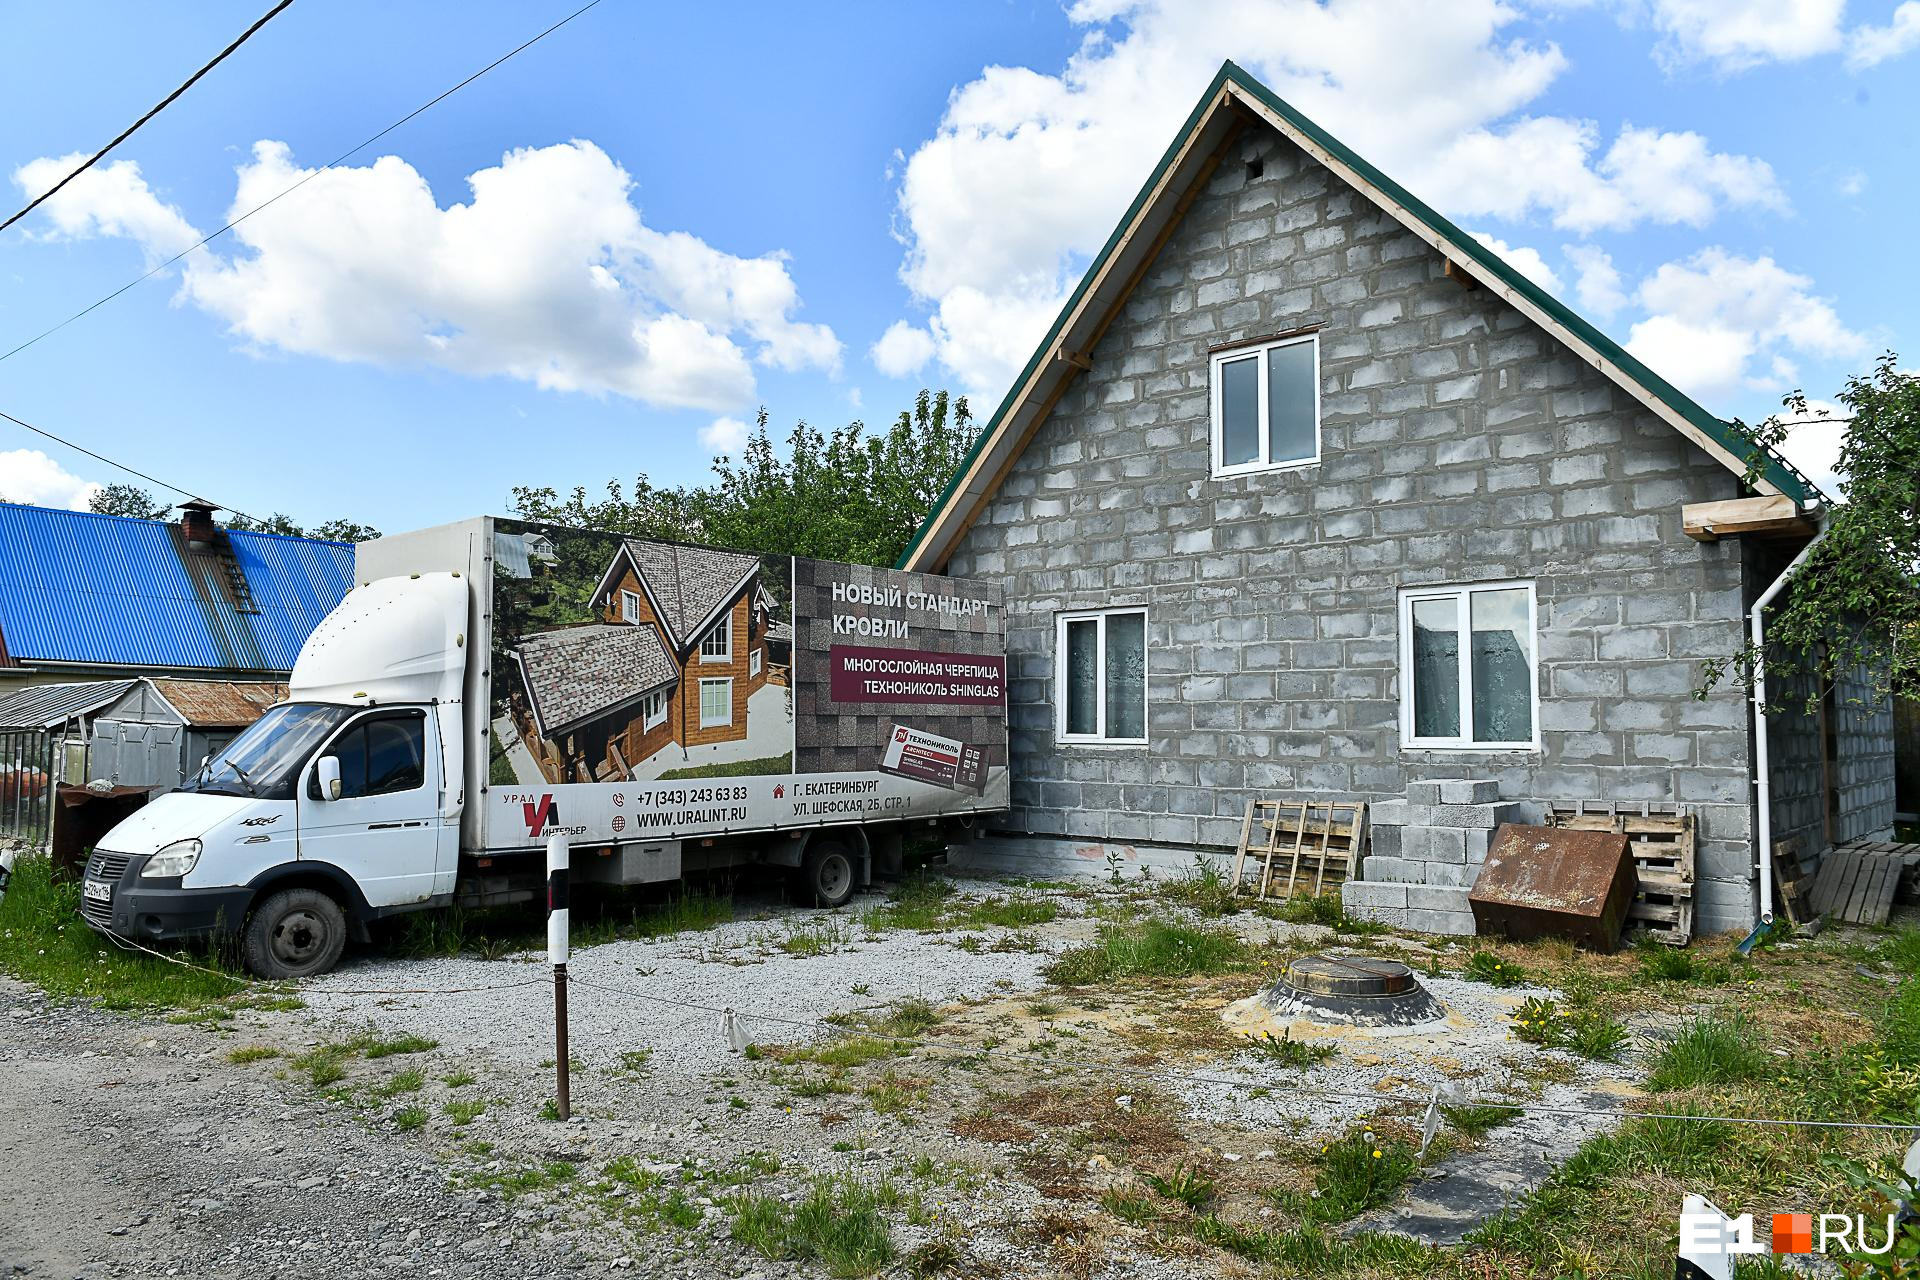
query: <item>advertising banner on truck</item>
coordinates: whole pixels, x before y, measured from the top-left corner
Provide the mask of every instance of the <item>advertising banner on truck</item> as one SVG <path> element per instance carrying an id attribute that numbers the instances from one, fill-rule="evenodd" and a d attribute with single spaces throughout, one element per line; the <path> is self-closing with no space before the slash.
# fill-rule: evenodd
<path id="1" fill-rule="evenodd" d="M 1003 606 L 997 586 L 879 568 L 740 552 L 500 519 L 493 526 L 487 827 L 489 846 L 537 845 L 557 830 L 585 843 L 711 835 L 753 829 L 1005 809 L 1007 802 L 1006 670 Z"/>

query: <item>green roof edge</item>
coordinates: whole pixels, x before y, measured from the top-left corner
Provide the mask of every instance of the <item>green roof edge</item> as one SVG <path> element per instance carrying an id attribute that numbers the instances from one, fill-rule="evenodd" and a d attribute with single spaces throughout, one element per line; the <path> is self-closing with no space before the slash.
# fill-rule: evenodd
<path id="1" fill-rule="evenodd" d="M 1064 305 L 1049 330 L 955 470 L 954 475 L 895 565 L 904 569 L 954 495 L 962 479 L 1013 407 L 1019 392 L 1057 340 L 1067 320 L 1203 116 L 1215 96 L 1229 82 L 1254 97 L 1405 208 L 1452 247 L 1490 271 L 1574 333 L 1643 388 L 1737 458 L 1747 459 L 1755 447 L 1731 422 L 1718 418 L 1658 375 L 1603 332 L 1365 160 L 1229 59 L 1215 76 Z M 1798 503 L 1819 497 L 1819 490 L 1773 450 L 1765 450 L 1766 460 L 1758 473 Z"/>

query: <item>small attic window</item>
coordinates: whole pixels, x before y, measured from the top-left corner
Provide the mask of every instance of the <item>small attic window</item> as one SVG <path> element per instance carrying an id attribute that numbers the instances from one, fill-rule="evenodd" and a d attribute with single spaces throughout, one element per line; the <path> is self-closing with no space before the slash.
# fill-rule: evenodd
<path id="1" fill-rule="evenodd" d="M 1246 176 L 1249 181 L 1261 178 L 1264 172 L 1264 157 L 1256 156 L 1246 161 Z"/>

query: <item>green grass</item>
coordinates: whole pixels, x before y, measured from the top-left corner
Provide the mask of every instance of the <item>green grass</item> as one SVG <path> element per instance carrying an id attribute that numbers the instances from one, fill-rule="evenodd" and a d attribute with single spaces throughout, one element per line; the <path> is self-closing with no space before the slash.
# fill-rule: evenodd
<path id="1" fill-rule="evenodd" d="M 1232 893 L 1228 876 L 1211 860 L 1202 855 L 1196 855 L 1192 866 L 1164 885 L 1162 891 L 1165 896 L 1203 916 L 1215 918 L 1237 912 L 1245 903 Z"/>
<path id="2" fill-rule="evenodd" d="M 225 958 L 208 948 L 175 949 L 178 959 L 218 972 L 208 973 L 139 953 L 123 951 L 103 935 L 94 932 L 79 916 L 80 885 L 55 881 L 50 859 L 36 856 L 22 859 L 15 868 L 4 901 L 0 901 L 0 971 L 39 987 L 51 996 L 85 998 L 111 1009 L 162 1008 L 193 1010 L 231 1000 L 247 990 L 248 982 Z"/>
<path id="3" fill-rule="evenodd" d="M 1479 950 L 1470 954 L 1460 976 L 1467 980 L 1488 984 L 1500 988 L 1508 988 L 1525 984 L 1529 980 L 1525 970 L 1510 958 L 1489 951 Z"/>
<path id="4" fill-rule="evenodd" d="M 677 885 L 665 898 L 656 898 L 646 889 L 597 893 L 586 899 L 576 897 L 571 919 L 572 943 L 578 949 L 626 939 L 653 940 L 705 929 L 736 918 L 731 894 Z M 544 947 L 543 915 L 530 908 L 496 908 L 473 910 L 455 907 L 439 911 L 410 913 L 403 917 L 390 945 L 397 954 L 412 957 L 449 957 L 470 953 L 491 961 Z"/>
<path id="5" fill-rule="evenodd" d="M 369 1060 L 399 1055 L 427 1052 L 438 1048 L 438 1041 L 407 1033 L 390 1039 L 383 1039 L 372 1033 L 366 1033 L 347 1042 L 347 1047 L 352 1051 Z"/>
<path id="6" fill-rule="evenodd" d="M 1059 905 L 1047 898 L 1011 895 L 974 899 L 963 896 L 952 883 L 925 872 L 910 876 L 891 890 L 886 904 L 868 913 L 864 922 L 870 933 L 896 929 L 923 932 L 987 928 L 1021 929 L 1051 922 L 1059 917 Z"/>
<path id="7" fill-rule="evenodd" d="M 375 1095 L 381 1097 L 394 1097 L 404 1094 L 418 1092 L 424 1087 L 425 1081 L 423 1073 L 418 1070 L 408 1070 L 396 1074 L 372 1090 Z"/>
<path id="8" fill-rule="evenodd" d="M 308 1076 L 311 1086 L 318 1091 L 345 1078 L 344 1060 L 350 1053 L 342 1044 L 324 1044 L 289 1060 L 292 1067 Z"/>
<path id="9" fill-rule="evenodd" d="M 229 1051 L 227 1055 L 229 1061 L 238 1065 L 265 1060 L 281 1057 L 280 1049 L 268 1046 L 253 1045 L 240 1047 Z"/>
<path id="10" fill-rule="evenodd" d="M 806 1062 L 836 1068 L 856 1067 L 909 1052 L 909 1047 L 896 1041 L 865 1035 L 854 1035 L 820 1045 L 776 1047 L 768 1051 L 779 1063 L 790 1064 Z"/>
<path id="11" fill-rule="evenodd" d="M 1279 1038 L 1268 1032 L 1248 1039 L 1247 1044 L 1259 1055 L 1284 1067 L 1303 1068 L 1332 1058 L 1338 1053 L 1334 1045 L 1291 1040 L 1290 1027 Z"/>
<path id="12" fill-rule="evenodd" d="M 1084 985 L 1132 977 L 1188 977 L 1222 972 L 1244 964 L 1249 950 L 1238 936 L 1224 929 L 1186 925 L 1162 917 L 1127 923 L 1102 923 L 1093 944 L 1070 949 L 1051 962 L 1044 971 L 1047 980 L 1060 985 Z"/>
<path id="13" fill-rule="evenodd" d="M 1562 1008 L 1555 1000 L 1539 997 L 1527 997 L 1513 1016 L 1513 1031 L 1520 1040 L 1546 1047 L 1564 1048 L 1594 1060 L 1613 1061 L 1625 1047 L 1629 1037 L 1624 1027 L 1596 1008 L 1585 1004 Z"/>
<path id="14" fill-rule="evenodd" d="M 464 1126 L 488 1110 L 488 1103 L 483 1100 L 461 1099 L 449 1099 L 442 1104 L 442 1109 L 456 1127 Z"/>
<path id="15" fill-rule="evenodd" d="M 870 1020 L 868 1024 L 872 1030 L 888 1036 L 914 1037 L 923 1035 L 942 1022 L 942 1017 L 937 1008 L 930 1001 L 920 998 L 907 998 L 895 1002 L 884 1014 Z"/>
<path id="16" fill-rule="evenodd" d="M 830 1276 L 846 1278 L 873 1275 L 893 1262 L 897 1252 L 881 1207 L 890 1197 L 872 1185 L 846 1175 L 817 1179 L 804 1199 L 790 1206 L 768 1195 L 743 1195 L 732 1198 L 733 1238 L 773 1261 L 817 1262 Z"/>
<path id="17" fill-rule="evenodd" d="M 536 1166 L 525 1167 L 515 1170 L 487 1170 L 463 1175 L 461 1180 L 467 1185 L 496 1191 L 509 1200 L 528 1193 L 572 1183 L 579 1176 L 576 1167 L 568 1161 L 555 1160 Z"/>
<path id="18" fill-rule="evenodd" d="M 1705 1017 L 1697 1018 L 1655 1056 L 1648 1078 L 1648 1088 L 1655 1092 L 1672 1092 L 1709 1084 L 1737 1083 L 1758 1079 L 1770 1070 L 1767 1055 L 1755 1044 L 1747 1022 L 1736 1015 L 1727 1018 Z"/>
<path id="19" fill-rule="evenodd" d="M 781 951 L 798 958 L 812 958 L 835 953 L 851 946 L 853 927 L 851 921 L 830 915 L 821 915 L 802 919 L 789 919 L 784 936 L 779 938 L 777 945 Z"/>
<path id="20" fill-rule="evenodd" d="M 1724 985 L 1732 982 L 1735 976 L 1731 965 L 1725 961 L 1709 961 L 1692 949 L 1669 946 L 1647 938 L 1637 944 L 1642 978 L 1654 982 L 1686 982 L 1710 985 Z"/>
<path id="21" fill-rule="evenodd" d="M 1363 1127 L 1324 1145 L 1316 1161 L 1313 1195 L 1286 1190 L 1269 1193 L 1279 1206 L 1293 1213 L 1304 1226 L 1335 1225 L 1391 1202 L 1418 1169 L 1418 1158 L 1413 1146 Z"/>
<path id="22" fill-rule="evenodd" d="M 779 755 L 725 763 L 687 767 L 667 771 L 658 775 L 658 780 L 667 780 L 783 774 L 792 772 L 792 753 L 784 753 Z"/>
<path id="23" fill-rule="evenodd" d="M 459 1088 L 474 1084 L 477 1078 L 471 1073 L 463 1070 L 459 1070 L 442 1077 L 442 1083 L 451 1088 Z"/>
<path id="24" fill-rule="evenodd" d="M 413 1105 L 395 1111 L 391 1117 L 392 1122 L 401 1132 L 414 1131 L 424 1128 L 429 1118 L 429 1112 L 423 1106 Z"/>
<path id="25" fill-rule="evenodd" d="M 1441 1106 L 1441 1113 L 1448 1123 L 1461 1132 L 1473 1137 L 1479 1137 L 1496 1128 L 1521 1118 L 1525 1112 L 1513 1108 L 1482 1104 L 1468 1104 L 1455 1106 Z"/>
<path id="26" fill-rule="evenodd" d="M 1133 1226 L 1146 1227 L 1159 1220 L 1160 1213 L 1154 1201 L 1141 1192 L 1118 1186 L 1111 1186 L 1100 1192 L 1099 1201 L 1102 1208 L 1115 1217 Z"/>
<path id="27" fill-rule="evenodd" d="M 1217 1198 L 1219 1188 L 1214 1180 L 1196 1167 L 1182 1163 L 1165 1173 L 1148 1173 L 1144 1175 L 1145 1182 L 1159 1195 L 1183 1205 L 1198 1214 Z"/>

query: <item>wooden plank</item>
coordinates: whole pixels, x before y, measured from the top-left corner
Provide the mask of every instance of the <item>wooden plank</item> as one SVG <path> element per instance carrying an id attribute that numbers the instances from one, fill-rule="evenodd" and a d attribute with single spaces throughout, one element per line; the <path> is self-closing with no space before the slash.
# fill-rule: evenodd
<path id="1" fill-rule="evenodd" d="M 1813 527 L 1793 499 L 1778 494 L 1736 499 L 1684 504 L 1682 508 L 1683 533 L 1696 540 L 1711 542 L 1723 537 L 1743 534 L 1788 531 L 1812 533 Z"/>
<path id="2" fill-rule="evenodd" d="M 1843 920 L 1855 923 L 1861 922 L 1868 889 L 1880 868 L 1880 861 L 1871 855 L 1861 854 L 1858 859 L 1856 873 L 1847 887 L 1846 895 L 1839 907 L 1838 912 Z"/>
<path id="3" fill-rule="evenodd" d="M 1882 877 L 1863 923 L 1878 925 L 1885 924 L 1891 911 L 1903 866 L 1898 858 L 1889 856 L 1886 860 Z"/>
<path id="4" fill-rule="evenodd" d="M 1812 906 L 1816 915 L 1825 916 L 1831 912 L 1841 884 L 1850 873 L 1849 867 L 1858 856 L 1852 849 L 1840 848 L 1830 852 L 1820 867 L 1814 888 Z"/>
<path id="5" fill-rule="evenodd" d="M 1248 845 L 1257 802 L 1250 800 L 1247 805 L 1234 863 L 1229 893 L 1237 893 L 1242 883 L 1244 866 L 1248 855 Z"/>

